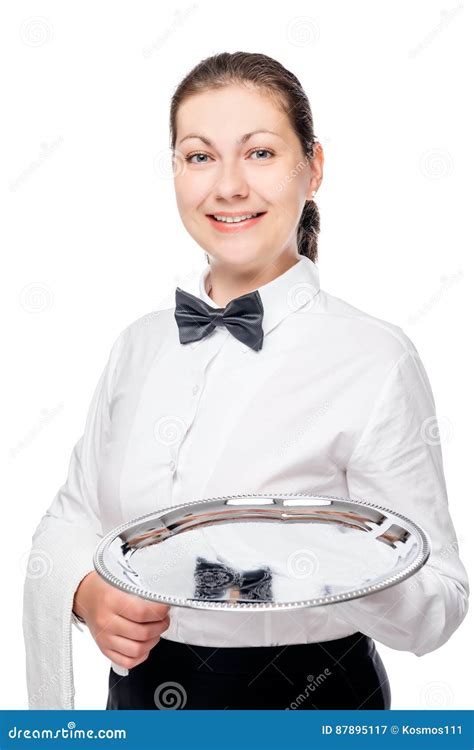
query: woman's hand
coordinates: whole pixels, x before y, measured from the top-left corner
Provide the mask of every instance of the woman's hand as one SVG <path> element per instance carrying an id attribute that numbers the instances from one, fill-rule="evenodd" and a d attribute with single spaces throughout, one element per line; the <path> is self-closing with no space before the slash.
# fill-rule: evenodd
<path id="1" fill-rule="evenodd" d="M 96 571 L 92 571 L 83 578 L 75 593 L 73 605 L 73 612 L 83 618 L 101 651 L 115 664 L 130 669 L 145 661 L 148 657 L 150 651 L 158 642 L 163 632 L 167 630 L 170 623 L 168 605 L 147 601 L 137 596 L 120 591 L 102 579 Z"/>

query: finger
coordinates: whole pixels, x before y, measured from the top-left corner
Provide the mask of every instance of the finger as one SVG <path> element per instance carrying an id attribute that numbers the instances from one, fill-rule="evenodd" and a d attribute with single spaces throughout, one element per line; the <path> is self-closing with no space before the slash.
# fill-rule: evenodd
<path id="1" fill-rule="evenodd" d="M 110 629 L 114 634 L 123 636 L 123 637 L 139 641 L 145 641 L 160 636 L 163 632 L 169 628 L 171 618 L 167 617 L 157 622 L 140 623 L 129 620 L 119 615 L 115 615 L 113 622 Z"/>
<path id="2" fill-rule="evenodd" d="M 138 602 L 134 602 L 124 607 L 121 607 L 116 610 L 117 614 L 125 618 L 134 622 L 146 623 L 151 622 L 162 622 L 168 615 L 170 606 L 139 601 Z"/>
<path id="3" fill-rule="evenodd" d="M 148 654 L 151 649 L 158 643 L 160 637 L 151 639 L 147 641 L 137 641 L 113 634 L 109 639 L 109 648 L 127 657 L 135 659 L 142 658 L 144 654 Z"/>
<path id="4" fill-rule="evenodd" d="M 112 649 L 105 649 L 104 652 L 108 659 L 118 666 L 123 667 L 127 669 L 131 669 L 147 660 L 149 654 L 147 654 L 140 659 L 132 659 Z"/>

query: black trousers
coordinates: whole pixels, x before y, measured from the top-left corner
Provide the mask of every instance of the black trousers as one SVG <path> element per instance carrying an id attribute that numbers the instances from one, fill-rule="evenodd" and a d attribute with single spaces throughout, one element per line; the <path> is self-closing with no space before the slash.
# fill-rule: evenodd
<path id="1" fill-rule="evenodd" d="M 110 670 L 107 710 L 138 709 L 160 710 L 225 709 L 266 709 L 311 710 L 334 709 L 390 709 L 391 693 L 387 673 L 372 639 L 359 632 L 344 638 L 316 643 L 258 647 L 204 647 L 172 641 L 163 637 L 151 651 L 147 660 L 130 670 L 128 676 L 123 677 Z"/>

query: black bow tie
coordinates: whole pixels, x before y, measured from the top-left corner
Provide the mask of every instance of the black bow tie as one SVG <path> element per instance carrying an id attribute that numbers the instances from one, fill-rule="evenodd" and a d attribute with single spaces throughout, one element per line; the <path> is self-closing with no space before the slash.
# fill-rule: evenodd
<path id="1" fill-rule="evenodd" d="M 263 314 L 263 305 L 259 292 L 256 290 L 232 300 L 223 308 L 213 308 L 203 300 L 177 287 L 175 317 L 179 330 L 180 342 L 184 344 L 201 339 L 209 334 L 219 325 L 225 326 L 230 333 L 240 341 L 255 350 L 261 349 L 263 344 L 263 330 L 262 326 Z"/>
<path id="2" fill-rule="evenodd" d="M 209 561 L 202 557 L 198 557 L 195 567 L 194 578 L 196 585 L 194 594 L 196 598 L 215 599 L 227 598 L 224 594 L 229 587 L 238 588 L 240 598 L 262 601 L 267 601 L 272 599 L 271 585 L 272 577 L 271 571 L 268 567 L 240 572 L 236 571 L 228 565 Z"/>

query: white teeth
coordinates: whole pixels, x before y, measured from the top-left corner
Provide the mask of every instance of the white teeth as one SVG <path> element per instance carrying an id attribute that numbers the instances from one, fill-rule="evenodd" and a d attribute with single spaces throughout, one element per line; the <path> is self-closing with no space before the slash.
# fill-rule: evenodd
<path id="1" fill-rule="evenodd" d="M 218 221 L 219 221 L 227 223 L 234 223 L 255 217 L 257 216 L 257 213 L 254 214 L 244 215 L 236 217 L 226 217 L 218 216 L 214 215 L 214 218 Z"/>

